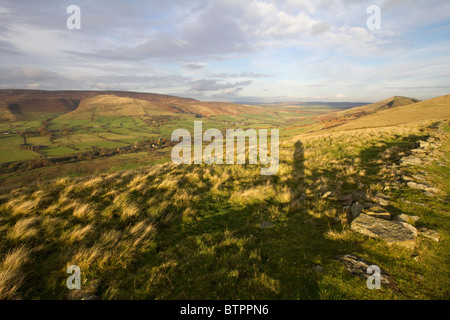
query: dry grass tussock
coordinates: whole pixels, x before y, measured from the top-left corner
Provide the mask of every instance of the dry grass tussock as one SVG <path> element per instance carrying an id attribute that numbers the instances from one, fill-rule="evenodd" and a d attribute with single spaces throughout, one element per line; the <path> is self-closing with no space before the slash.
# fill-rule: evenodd
<path id="1" fill-rule="evenodd" d="M 23 247 L 18 247 L 8 252 L 3 258 L 0 264 L 0 300 L 20 299 L 21 297 L 18 292 L 23 282 L 25 281 L 26 275 L 22 267 L 29 262 L 29 250 L 22 246 Z"/>

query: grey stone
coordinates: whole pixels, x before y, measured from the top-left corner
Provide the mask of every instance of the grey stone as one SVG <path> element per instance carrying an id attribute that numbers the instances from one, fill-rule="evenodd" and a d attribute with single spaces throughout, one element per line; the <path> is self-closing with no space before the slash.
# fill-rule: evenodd
<path id="1" fill-rule="evenodd" d="M 439 189 L 431 187 L 429 187 L 425 189 L 425 191 L 433 194 L 439 194 L 441 191 Z"/>
<path id="2" fill-rule="evenodd" d="M 366 193 L 362 191 L 354 191 L 353 193 L 352 191 L 352 196 L 354 201 L 362 201 L 366 199 Z"/>
<path id="3" fill-rule="evenodd" d="M 393 290 L 398 290 L 398 288 L 394 278 L 385 270 L 381 267 L 380 267 L 375 263 L 365 260 L 360 257 L 355 255 L 346 254 L 344 255 L 335 256 L 333 259 L 338 261 L 343 264 L 348 272 L 354 275 L 364 279 L 368 279 L 372 274 L 367 272 L 368 268 L 374 265 L 379 267 L 381 273 L 380 277 L 380 281 L 381 285 L 384 285 Z"/>
<path id="4" fill-rule="evenodd" d="M 356 232 L 374 238 L 382 239 L 389 245 L 393 244 L 405 247 L 410 249 L 414 249 L 416 236 L 412 229 L 408 227 L 403 223 L 394 221 L 389 221 L 373 217 L 363 213 L 362 213 L 351 223 L 351 229 Z"/>
<path id="5" fill-rule="evenodd" d="M 407 201 L 409 200 L 405 200 L 402 198 L 401 200 L 406 203 L 420 206 L 425 207 L 426 207 L 426 205 L 422 203 Z"/>
<path id="6" fill-rule="evenodd" d="M 274 224 L 270 222 L 263 222 L 261 223 L 260 224 L 260 228 L 265 229 L 265 228 L 269 228 L 274 226 Z"/>
<path id="7" fill-rule="evenodd" d="M 411 224 L 416 222 L 419 221 L 420 218 L 417 216 L 412 216 L 405 214 L 401 214 L 399 215 L 394 217 L 393 219 L 394 221 L 405 222 Z"/>
<path id="8" fill-rule="evenodd" d="M 368 209 L 374 207 L 382 208 L 381 207 L 381 206 L 377 204 L 368 202 L 364 203 L 364 208 Z"/>
<path id="9" fill-rule="evenodd" d="M 419 184 L 415 182 L 408 182 L 407 185 L 409 187 L 416 190 L 425 190 L 430 187 L 427 187 L 429 186 L 423 184 Z"/>
<path id="10" fill-rule="evenodd" d="M 402 158 L 401 163 L 402 166 L 416 165 L 420 165 L 422 164 L 422 160 L 416 157 L 412 156 L 404 158 Z"/>
<path id="11" fill-rule="evenodd" d="M 423 175 L 412 175 L 413 180 L 417 182 L 424 183 L 422 184 L 427 184 L 429 183 Z"/>
<path id="12" fill-rule="evenodd" d="M 380 197 L 377 197 L 375 200 L 377 204 L 384 206 L 388 206 L 389 204 L 390 203 L 386 200 Z"/>
<path id="13" fill-rule="evenodd" d="M 426 148 L 430 146 L 430 143 L 425 141 L 420 141 L 419 143 L 421 148 Z"/>
<path id="14" fill-rule="evenodd" d="M 314 270 L 319 272 L 323 273 L 323 269 L 322 266 L 318 265 L 317 265 L 313 267 Z"/>
<path id="15" fill-rule="evenodd" d="M 385 195 L 381 193 L 377 193 L 376 195 L 369 197 L 370 200 L 378 204 L 379 205 L 384 206 L 388 206 L 389 204 L 388 200 L 388 196 Z"/>
<path id="16" fill-rule="evenodd" d="M 400 224 L 411 232 L 414 236 L 415 237 L 417 237 L 418 233 L 418 230 L 412 225 L 406 222 L 400 221 L 396 221 L 394 222 Z"/>
<path id="17" fill-rule="evenodd" d="M 372 208 L 364 209 L 362 211 L 363 213 L 374 217 L 386 220 L 390 220 L 391 218 L 391 216 L 389 212 L 384 209 L 380 207 L 370 207 Z"/>
<path id="18" fill-rule="evenodd" d="M 423 227 L 418 229 L 418 233 L 422 236 L 430 239 L 434 241 L 439 242 L 440 238 L 440 234 L 435 230 Z"/>
<path id="19" fill-rule="evenodd" d="M 349 194 L 345 195 L 339 198 L 338 199 L 339 202 L 344 205 L 351 205 L 353 201 L 353 196 L 352 194 Z"/>
<path id="20" fill-rule="evenodd" d="M 360 213 L 361 213 L 364 208 L 364 205 L 363 205 L 358 202 L 355 202 L 351 207 L 351 213 L 353 218 L 354 218 L 358 217 Z"/>

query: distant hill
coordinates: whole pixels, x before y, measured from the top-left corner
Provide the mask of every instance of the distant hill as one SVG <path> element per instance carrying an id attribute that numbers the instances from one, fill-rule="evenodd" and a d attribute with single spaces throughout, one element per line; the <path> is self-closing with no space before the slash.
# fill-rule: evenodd
<path id="1" fill-rule="evenodd" d="M 51 91 L 6 89 L 0 91 L 0 120 L 7 121 L 17 121 L 28 120 L 49 114 L 62 113 L 75 118 L 90 117 L 94 115 L 124 115 L 137 116 L 142 115 L 187 113 L 205 116 L 224 114 L 257 113 L 266 112 L 261 107 L 229 103 L 217 102 L 203 102 L 193 99 L 159 94 L 117 91 Z"/>
<path id="2" fill-rule="evenodd" d="M 373 113 L 379 111 L 411 104 L 419 102 L 420 100 L 412 98 L 405 97 L 399 96 L 395 96 L 385 100 L 367 105 L 350 109 L 343 112 L 349 114 L 364 111 L 368 113 Z"/>
<path id="3" fill-rule="evenodd" d="M 419 102 L 416 102 L 406 105 L 394 107 L 387 109 L 378 108 L 379 111 L 359 118 L 341 125 L 338 127 L 340 130 L 365 128 L 370 127 L 380 127 L 397 125 L 422 121 L 423 120 L 445 119 L 450 118 L 450 95 L 446 95 Z"/>
<path id="4" fill-rule="evenodd" d="M 327 106 L 339 109 L 347 109 L 356 107 L 367 104 L 366 102 L 334 102 L 312 101 L 304 102 L 300 101 L 289 101 L 285 102 L 236 102 L 236 103 L 248 105 L 272 106 L 279 106 L 283 107 L 290 106 Z"/>
<path id="5" fill-rule="evenodd" d="M 417 99 L 399 96 L 395 96 L 384 100 L 370 104 L 351 108 L 346 110 L 339 111 L 317 118 L 323 123 L 325 127 L 332 127 L 339 126 L 349 121 L 375 113 L 380 111 L 412 104 L 419 102 L 420 100 Z"/>
<path id="6" fill-rule="evenodd" d="M 61 91 L 53 92 L 30 90 L 8 90 L 0 90 L 0 120 L 16 121 L 27 120 L 47 114 L 62 113 L 69 112 L 76 109 L 82 98 L 86 96 L 86 93 L 80 92 Z"/>

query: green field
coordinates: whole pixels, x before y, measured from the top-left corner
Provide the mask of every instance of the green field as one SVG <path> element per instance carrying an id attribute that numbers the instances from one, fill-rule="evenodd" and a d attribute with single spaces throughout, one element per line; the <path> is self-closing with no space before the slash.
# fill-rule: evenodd
<path id="1" fill-rule="evenodd" d="M 27 136 L 27 145 L 32 146 L 40 146 L 44 147 L 38 152 L 44 157 L 57 157 L 87 151 L 93 147 L 114 149 L 133 144 L 141 140 L 162 138 L 170 139 L 172 132 L 179 128 L 185 128 L 193 132 L 193 121 L 202 121 L 204 130 L 212 128 L 222 129 L 233 128 L 279 128 L 282 140 L 305 131 L 303 126 L 316 123 L 313 117 L 336 109 L 325 109 L 309 106 L 307 107 L 291 107 L 283 109 L 268 109 L 268 113 L 258 114 L 221 115 L 200 118 L 187 114 L 179 115 L 171 122 L 157 126 L 144 122 L 145 117 L 116 116 L 118 117 L 98 116 L 93 119 L 89 118 L 74 118 L 64 115 L 53 114 L 30 121 L 26 121 L 7 123 L 0 123 L 0 132 L 9 133 L 0 137 L 0 162 L 10 162 L 27 160 L 39 157 L 38 153 L 22 150 L 23 138 L 19 135 L 19 131 L 35 131 L 35 133 Z M 42 135 L 37 132 L 42 126 L 42 120 L 49 120 L 48 129 L 52 131 L 53 136 L 51 141 L 49 135 Z"/>

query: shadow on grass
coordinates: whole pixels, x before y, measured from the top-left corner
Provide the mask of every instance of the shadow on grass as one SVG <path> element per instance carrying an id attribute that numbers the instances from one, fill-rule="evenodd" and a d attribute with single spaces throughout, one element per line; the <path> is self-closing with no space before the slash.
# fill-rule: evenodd
<path id="1" fill-rule="evenodd" d="M 305 182 L 303 144 L 299 141 L 295 144 L 292 180 L 287 182 L 291 196 L 290 203 L 283 203 L 275 199 L 249 205 L 236 207 L 229 203 L 228 197 L 221 198 L 211 193 L 206 188 L 201 200 L 194 209 L 202 210 L 203 214 L 196 222 L 186 224 L 182 214 L 176 214 L 167 226 L 158 233 L 156 251 L 151 253 L 133 270 L 124 271 L 123 284 L 127 283 L 127 272 L 129 283 L 135 282 L 133 290 L 135 298 L 146 299 L 321 299 L 321 289 L 320 283 L 323 273 L 315 268 L 319 265 L 326 267 L 335 255 L 357 250 L 356 243 L 345 244 L 327 239 L 324 235 L 329 229 L 329 218 L 316 218 L 308 215 L 308 206 L 313 205 L 312 200 L 305 200 L 300 208 L 291 211 L 291 204 L 308 187 Z M 276 176 L 261 178 L 261 181 L 278 181 Z M 270 210 L 274 210 L 278 214 L 272 215 Z"/>
<path id="2" fill-rule="evenodd" d="M 322 210 L 317 202 L 322 201 L 320 196 L 312 195 L 303 198 L 299 205 L 292 210 L 292 205 L 307 189 L 316 190 L 316 186 L 308 184 L 305 178 L 304 149 L 300 140 L 294 145 L 291 179 L 286 181 L 291 197 L 287 203 L 274 198 L 248 205 L 233 205 L 229 200 L 229 196 L 211 192 L 208 182 L 199 191 L 201 201 L 187 205 L 201 214 L 188 223 L 180 208 L 169 208 L 174 213 L 169 222 L 159 229 L 156 240 L 157 247 L 132 267 L 122 271 L 121 284 L 125 298 L 131 294 L 137 299 L 319 299 L 325 296 L 346 297 L 338 285 L 328 286 L 330 273 L 341 277 L 340 272 L 333 259 L 337 254 L 368 254 L 378 260 L 376 253 L 364 249 L 360 241 L 333 240 L 324 236 L 331 229 L 340 232 L 343 228 L 340 223 L 318 211 Z M 370 178 L 375 180 L 380 168 L 375 160 L 385 149 L 396 146 L 406 149 L 414 148 L 422 136 L 409 136 L 398 142 L 386 143 L 381 147 L 373 146 L 361 151 L 362 169 L 370 169 Z M 315 184 L 321 176 L 334 177 L 345 180 L 345 174 L 336 168 L 331 167 L 318 171 L 311 170 L 313 177 L 308 180 Z M 269 181 L 276 185 L 282 183 L 278 176 L 257 178 L 259 187 Z M 339 215 L 342 211 L 342 205 L 335 201 L 326 201 L 326 207 L 335 207 Z M 350 192 L 352 185 L 344 182 L 344 192 Z M 317 215 L 311 215 L 311 211 L 316 211 Z M 341 281 L 347 276 L 342 275 Z"/>
<path id="3" fill-rule="evenodd" d="M 362 150 L 360 153 L 360 157 L 362 161 L 361 164 L 366 171 L 369 176 L 375 176 L 379 173 L 382 164 L 377 163 L 376 160 L 379 159 L 379 154 L 384 151 L 388 149 L 393 147 L 397 147 L 404 151 L 407 156 L 412 155 L 411 150 L 419 146 L 419 141 L 425 141 L 429 136 L 425 134 L 421 135 L 411 135 L 401 138 L 401 141 L 392 142 L 380 141 L 384 145 L 376 146 L 372 146 Z M 393 159 L 395 164 L 399 164 L 400 157 L 397 159 Z"/>

